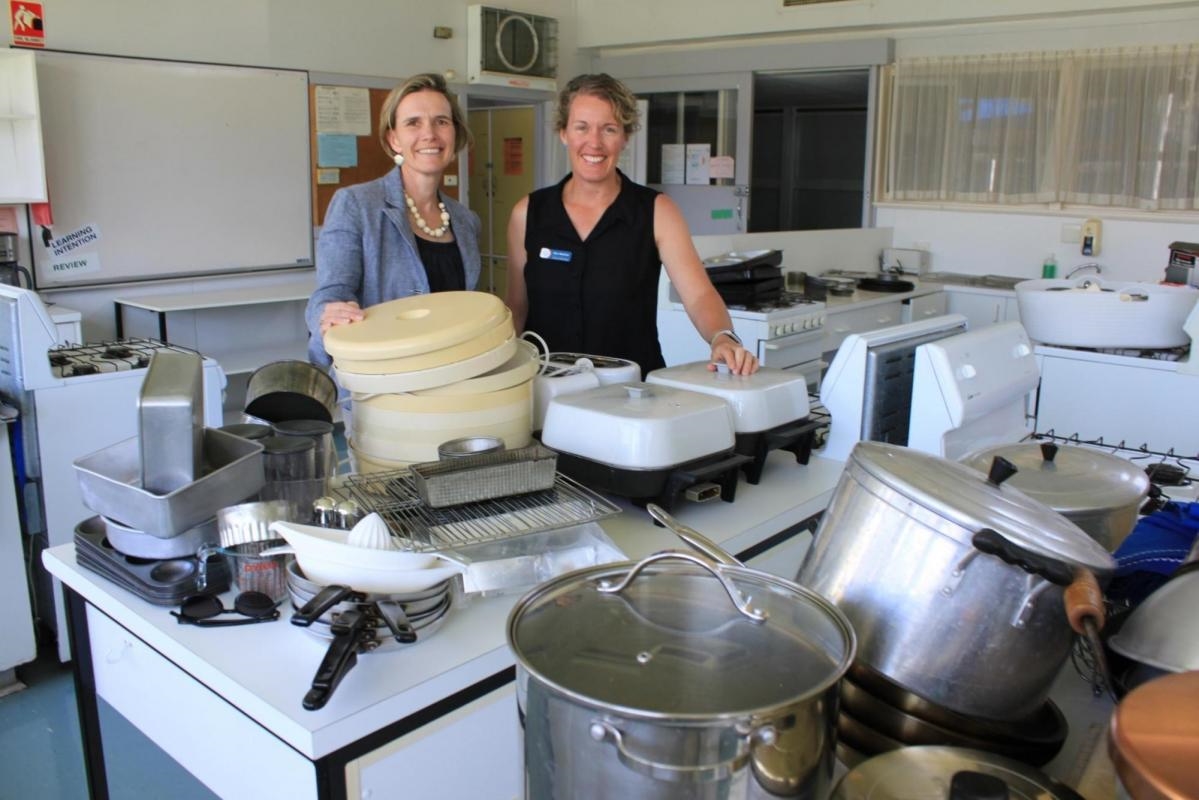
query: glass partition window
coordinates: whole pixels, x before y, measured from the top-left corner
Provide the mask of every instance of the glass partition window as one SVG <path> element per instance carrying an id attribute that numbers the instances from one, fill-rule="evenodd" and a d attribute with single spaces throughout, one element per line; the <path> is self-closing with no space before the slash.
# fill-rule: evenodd
<path id="1" fill-rule="evenodd" d="M 647 184 L 663 184 L 663 145 L 709 144 L 711 156 L 735 157 L 736 141 L 736 89 L 706 91 L 654 93 L 638 95 L 648 101 L 648 113 L 642 121 L 643 132 L 647 142 Z M 709 185 L 732 185 L 734 181 L 730 178 L 712 178 Z"/>

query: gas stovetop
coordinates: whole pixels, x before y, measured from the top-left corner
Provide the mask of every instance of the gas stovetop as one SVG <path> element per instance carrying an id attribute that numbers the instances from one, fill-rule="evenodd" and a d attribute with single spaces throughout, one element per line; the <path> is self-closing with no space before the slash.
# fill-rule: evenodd
<path id="1" fill-rule="evenodd" d="M 731 311 L 745 312 L 749 314 L 757 313 L 765 316 L 773 313 L 812 310 L 822 310 L 826 305 L 822 302 L 813 300 L 802 293 L 783 291 L 778 297 L 758 304 L 730 304 L 726 307 Z"/>
<path id="2" fill-rule="evenodd" d="M 147 368 L 154 351 L 169 350 L 177 352 L 194 352 L 189 349 L 149 339 L 124 339 L 124 340 L 68 346 L 49 350 L 47 354 L 52 374 L 56 377 L 66 378 Z"/>

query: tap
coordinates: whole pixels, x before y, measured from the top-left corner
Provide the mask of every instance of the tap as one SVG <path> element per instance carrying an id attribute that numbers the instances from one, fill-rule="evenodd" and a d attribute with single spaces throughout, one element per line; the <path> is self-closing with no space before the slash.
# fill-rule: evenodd
<path id="1" fill-rule="evenodd" d="M 1068 272 L 1065 277 L 1067 279 L 1071 278 L 1080 272 L 1087 269 L 1093 269 L 1097 275 L 1102 273 L 1102 268 L 1100 264 L 1096 262 L 1086 262 L 1075 267 Z"/>

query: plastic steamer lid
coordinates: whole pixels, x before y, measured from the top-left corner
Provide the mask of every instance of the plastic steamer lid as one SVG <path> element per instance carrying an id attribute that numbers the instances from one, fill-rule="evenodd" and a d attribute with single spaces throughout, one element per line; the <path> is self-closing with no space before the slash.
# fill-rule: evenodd
<path id="1" fill-rule="evenodd" d="M 909 800 L 913 798 L 1009 798 L 1013 800 L 1083 800 L 1077 793 L 1024 763 L 990 753 L 962 748 L 931 746 L 902 747 L 871 758 L 855 767 L 843 776 L 830 795 L 830 800 Z"/>
<path id="2" fill-rule="evenodd" d="M 961 463 L 900 446 L 864 440 L 856 445 L 850 455 L 846 472 L 862 472 L 919 505 L 963 529 L 961 543 L 969 545 L 975 533 L 985 528 L 993 529 L 1012 544 L 1032 552 L 1091 570 L 1101 577 L 1114 573 L 1115 563 L 1111 555 L 1080 528 L 1056 511 L 1006 483 L 998 476 L 996 481 Z"/>

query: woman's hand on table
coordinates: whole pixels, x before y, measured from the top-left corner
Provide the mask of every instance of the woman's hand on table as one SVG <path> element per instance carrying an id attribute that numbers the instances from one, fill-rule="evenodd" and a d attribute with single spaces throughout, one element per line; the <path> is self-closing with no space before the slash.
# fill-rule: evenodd
<path id="1" fill-rule="evenodd" d="M 330 302 L 323 307 L 320 320 L 320 331 L 323 336 L 332 326 L 361 321 L 364 317 L 364 313 L 356 301 L 347 302 Z"/>

